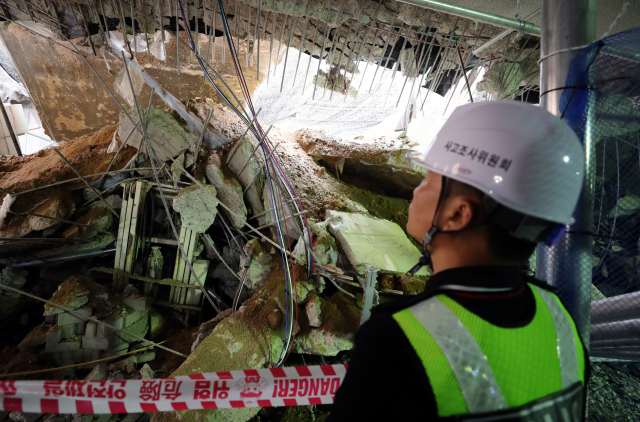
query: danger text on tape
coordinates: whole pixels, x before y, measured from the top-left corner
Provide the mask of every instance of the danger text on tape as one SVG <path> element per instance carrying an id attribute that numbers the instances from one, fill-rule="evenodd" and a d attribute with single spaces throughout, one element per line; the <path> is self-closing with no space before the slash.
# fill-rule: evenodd
<path id="1" fill-rule="evenodd" d="M 0 381 L 0 411 L 14 411 L 30 413 L 94 414 L 133 413 L 179 410 L 310 405 L 321 404 L 331 404 L 346 372 L 347 365 L 324 365 L 267 369 L 245 370 L 200 374 L 172 378 L 145 380 L 68 381 Z"/>

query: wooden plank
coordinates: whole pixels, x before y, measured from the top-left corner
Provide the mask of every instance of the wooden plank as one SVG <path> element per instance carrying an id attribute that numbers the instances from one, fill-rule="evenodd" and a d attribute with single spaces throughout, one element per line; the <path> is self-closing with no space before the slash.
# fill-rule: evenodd
<path id="1" fill-rule="evenodd" d="M 174 268 L 173 279 L 178 280 L 182 280 L 182 277 L 180 275 L 180 271 L 182 260 L 182 254 L 178 247 L 176 262 Z M 180 232 L 179 241 L 184 247 L 185 241 L 187 234 L 188 229 L 183 225 Z M 170 294 L 170 302 L 175 302 L 176 296 L 180 288 L 172 288 Z"/>
<path id="2" fill-rule="evenodd" d="M 129 240 L 129 231 L 131 223 L 131 214 L 133 207 L 133 196 L 135 192 L 135 184 L 127 184 L 125 187 L 124 202 L 122 207 L 120 223 L 123 225 L 119 229 L 117 245 L 116 262 L 115 268 L 121 270 L 125 270 L 126 266 L 126 257 Z M 114 283 L 113 290 L 117 293 L 121 292 L 124 288 L 125 278 L 118 276 L 114 276 Z"/>
<path id="3" fill-rule="evenodd" d="M 189 285 L 195 285 L 195 289 L 186 289 L 186 298 L 184 304 L 196 306 L 200 304 L 202 297 L 202 291 L 194 275 L 190 273 L 190 281 Z M 209 260 L 195 260 L 193 264 L 194 269 L 202 284 L 204 285 L 210 262 Z"/>
<path id="4" fill-rule="evenodd" d="M 189 230 L 191 233 L 190 241 L 188 245 L 187 253 L 189 261 L 193 267 L 194 259 L 194 255 L 195 251 L 198 241 L 199 237 L 197 233 L 191 230 Z M 185 266 L 183 278 L 186 284 L 191 284 L 190 281 L 192 275 L 189 267 L 185 262 Z M 182 289 L 180 297 L 180 304 L 185 304 L 187 292 L 187 289 Z"/>
<path id="5" fill-rule="evenodd" d="M 141 244 L 140 233 L 140 225 L 144 210 L 146 199 L 146 195 L 148 191 L 149 187 L 147 182 L 143 180 L 136 181 L 136 189 L 131 217 L 131 223 L 129 231 L 129 237 L 130 241 L 126 255 L 126 260 L 125 271 L 132 273 L 138 256 L 139 248 Z"/>

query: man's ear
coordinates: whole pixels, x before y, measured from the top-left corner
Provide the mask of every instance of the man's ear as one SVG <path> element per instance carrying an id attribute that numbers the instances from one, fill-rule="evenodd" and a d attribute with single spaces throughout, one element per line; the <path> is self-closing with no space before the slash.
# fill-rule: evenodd
<path id="1" fill-rule="evenodd" d="M 471 227 L 476 224 L 480 217 L 480 204 L 469 197 L 460 195 L 449 197 L 441 214 L 441 230 L 446 231 L 459 231 Z"/>

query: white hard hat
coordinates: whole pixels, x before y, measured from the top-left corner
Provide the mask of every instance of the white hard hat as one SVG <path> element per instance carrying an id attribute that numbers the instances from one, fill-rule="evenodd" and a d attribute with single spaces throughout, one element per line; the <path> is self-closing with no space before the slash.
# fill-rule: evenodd
<path id="1" fill-rule="evenodd" d="M 584 151 L 576 134 L 565 122 L 544 110 L 527 103 L 515 101 L 494 101 L 474 103 L 458 107 L 445 123 L 422 158 L 410 160 L 429 170 L 477 188 L 498 203 L 512 210 L 553 223 L 573 224 L 572 216 L 580 194 L 584 176 Z"/>

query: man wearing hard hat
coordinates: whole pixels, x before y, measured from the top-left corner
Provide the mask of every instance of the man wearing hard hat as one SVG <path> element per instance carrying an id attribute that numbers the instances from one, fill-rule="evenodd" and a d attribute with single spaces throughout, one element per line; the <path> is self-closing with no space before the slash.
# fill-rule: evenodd
<path id="1" fill-rule="evenodd" d="M 423 182 L 414 191 L 406 231 L 423 244 L 424 255 L 412 272 L 429 263 L 434 272 L 422 294 L 373 308 L 372 318 L 359 329 L 346 378 L 337 393 L 330 421 L 429 421 L 574 422 L 584 420 L 585 386 L 588 376 L 588 356 L 572 319 L 550 286 L 523 275 L 521 270 L 540 241 L 550 246 L 563 236 L 578 200 L 584 176 L 584 152 L 576 135 L 563 121 L 541 109 L 522 102 L 500 101 L 471 104 L 457 108 L 442 128 L 423 157 L 412 161 L 428 170 Z"/>

